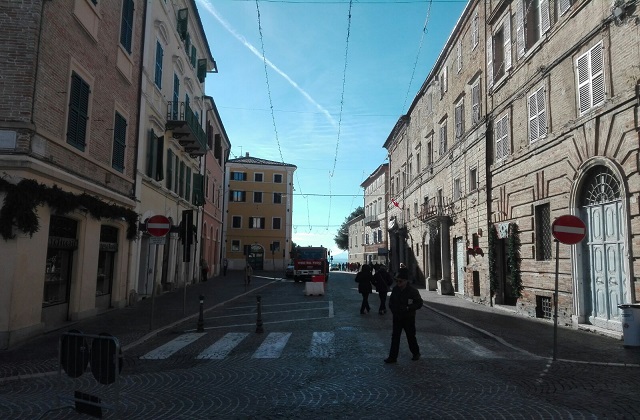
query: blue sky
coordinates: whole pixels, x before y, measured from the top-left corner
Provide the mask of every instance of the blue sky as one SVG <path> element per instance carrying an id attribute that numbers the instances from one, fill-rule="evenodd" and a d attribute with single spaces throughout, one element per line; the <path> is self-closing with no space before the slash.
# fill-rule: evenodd
<path id="1" fill-rule="evenodd" d="M 196 0 L 210 48 L 218 66 L 219 73 L 207 76 L 206 93 L 214 98 L 232 146 L 231 157 L 241 157 L 247 152 L 252 156 L 296 165 L 293 207 L 293 241 L 299 245 L 322 245 L 332 249 L 337 261 L 346 260 L 346 253 L 337 249 L 333 238 L 346 217 L 357 207 L 363 205 L 363 192 L 360 184 L 386 159 L 386 151 L 382 146 L 400 116 L 406 113 L 416 93 L 424 81 L 466 4 L 465 0 L 366 0 L 350 2 L 346 0 L 259 0 L 257 4 L 255 0 Z"/>

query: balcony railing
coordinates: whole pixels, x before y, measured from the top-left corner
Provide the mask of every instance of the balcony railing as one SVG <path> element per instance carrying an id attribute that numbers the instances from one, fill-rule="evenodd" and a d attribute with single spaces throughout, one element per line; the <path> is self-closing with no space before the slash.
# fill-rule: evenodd
<path id="1" fill-rule="evenodd" d="M 379 220 L 377 215 L 369 215 L 371 216 L 366 216 L 364 219 L 364 223 L 366 226 L 373 227 L 378 227 L 380 224 L 380 220 Z"/>
<path id="2" fill-rule="evenodd" d="M 177 139 L 186 152 L 192 155 L 201 156 L 205 154 L 207 150 L 207 141 L 206 134 L 201 125 L 197 115 L 193 112 L 189 105 L 184 102 L 168 102 L 167 107 L 167 119 L 166 128 L 173 131 L 173 137 Z"/>
<path id="3" fill-rule="evenodd" d="M 435 197 L 421 204 L 421 209 L 418 217 L 422 222 L 427 222 L 440 217 L 448 217 L 453 219 L 455 215 L 453 199 L 444 197 L 438 200 L 439 199 Z"/>

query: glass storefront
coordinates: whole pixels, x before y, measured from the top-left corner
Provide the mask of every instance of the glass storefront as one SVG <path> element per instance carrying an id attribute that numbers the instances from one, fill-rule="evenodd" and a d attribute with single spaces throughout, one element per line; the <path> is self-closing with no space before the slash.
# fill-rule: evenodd
<path id="1" fill-rule="evenodd" d="M 45 273 L 43 297 L 43 307 L 61 304 L 68 303 L 69 297 L 73 257 L 74 252 L 78 245 L 76 237 L 77 231 L 77 222 L 68 218 L 57 216 L 51 216 L 50 225 Z"/>
<path id="2" fill-rule="evenodd" d="M 96 287 L 96 296 L 102 296 L 111 294 L 112 290 L 115 262 L 115 258 L 118 247 L 117 241 L 118 229 L 114 227 L 102 225 L 101 227 L 99 256 L 98 263 Z"/>

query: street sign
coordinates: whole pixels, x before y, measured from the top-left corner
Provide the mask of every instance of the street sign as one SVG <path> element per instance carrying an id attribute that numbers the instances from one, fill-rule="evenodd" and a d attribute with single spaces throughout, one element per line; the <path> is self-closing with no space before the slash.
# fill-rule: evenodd
<path id="1" fill-rule="evenodd" d="M 563 215 L 555 220 L 552 225 L 552 234 L 559 242 L 570 245 L 576 244 L 582 241 L 586 234 L 586 226 L 580 218 L 572 215 Z"/>
<path id="2" fill-rule="evenodd" d="M 147 219 L 146 225 L 146 229 L 149 234 L 156 237 L 161 237 L 166 235 L 169 231 L 171 227 L 170 221 L 167 217 L 160 215 L 155 215 Z"/>

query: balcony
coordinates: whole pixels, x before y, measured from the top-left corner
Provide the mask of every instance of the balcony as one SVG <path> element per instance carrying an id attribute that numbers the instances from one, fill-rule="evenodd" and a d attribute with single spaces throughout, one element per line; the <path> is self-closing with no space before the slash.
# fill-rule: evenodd
<path id="1" fill-rule="evenodd" d="M 437 198 L 433 198 L 423 203 L 418 217 L 421 221 L 427 223 L 439 218 L 447 218 L 454 219 L 455 215 L 453 199 L 444 197 L 439 199 Z"/>
<path id="2" fill-rule="evenodd" d="M 186 152 L 193 156 L 201 156 L 205 154 L 207 150 L 207 141 L 206 134 L 201 125 L 196 114 L 192 110 L 186 102 L 168 102 L 167 109 L 167 116 L 166 129 L 171 130 L 175 139 L 177 139 Z"/>
<path id="3" fill-rule="evenodd" d="M 364 224 L 369 227 L 376 228 L 380 226 L 380 220 L 379 220 L 377 215 L 369 215 L 371 216 L 366 216 L 364 219 Z"/>

